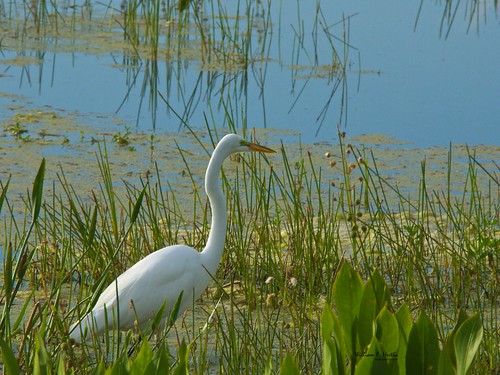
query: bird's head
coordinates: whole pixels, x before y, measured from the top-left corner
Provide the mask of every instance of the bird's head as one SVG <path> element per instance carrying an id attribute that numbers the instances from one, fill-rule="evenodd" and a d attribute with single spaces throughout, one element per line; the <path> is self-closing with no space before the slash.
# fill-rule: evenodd
<path id="1" fill-rule="evenodd" d="M 270 153 L 275 153 L 275 151 L 271 149 L 261 145 L 254 143 L 248 141 L 238 135 L 234 134 L 228 134 L 222 138 L 218 145 L 216 149 L 223 149 L 229 154 L 240 152 L 249 152 L 247 151 Z"/>

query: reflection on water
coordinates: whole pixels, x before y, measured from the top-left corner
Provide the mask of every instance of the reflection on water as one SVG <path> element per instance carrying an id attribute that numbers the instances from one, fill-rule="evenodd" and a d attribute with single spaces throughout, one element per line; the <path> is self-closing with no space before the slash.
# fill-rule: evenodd
<path id="1" fill-rule="evenodd" d="M 4 62 L 9 83 L 18 85 L 17 90 L 30 97 L 37 103 L 57 103 L 58 107 L 96 113 L 108 113 L 114 111 L 134 124 L 141 130 L 154 128 L 158 131 L 176 130 L 187 124 L 194 126 L 222 126 L 231 128 L 264 127 L 279 127 L 279 121 L 268 121 L 269 103 L 278 107 L 285 117 L 301 110 L 297 104 L 300 98 L 315 90 L 310 82 L 314 80 L 325 82 L 325 94 L 317 111 L 318 124 L 328 118 L 331 99 L 343 81 L 341 61 L 335 44 L 340 45 L 340 51 L 347 52 L 342 39 L 333 40 L 333 27 L 327 24 L 321 7 L 314 7 L 313 24 L 316 28 L 313 38 L 304 30 L 311 30 L 311 17 L 304 18 L 299 7 L 290 13 L 273 4 L 266 7 L 258 3 L 231 9 L 220 4 L 191 9 L 189 21 L 183 23 L 185 16 L 172 12 L 173 8 L 167 5 L 151 22 L 157 28 L 154 33 L 147 17 L 133 19 L 129 14 L 130 5 L 124 8 L 123 16 L 118 12 L 107 18 L 81 19 L 79 25 L 63 23 L 57 27 L 57 38 L 46 32 L 43 45 L 27 32 L 28 45 L 19 45 L 18 38 L 9 38 L 3 43 L 8 60 Z M 287 23 L 291 18 L 298 26 L 291 25 L 292 39 L 287 38 L 286 47 L 282 45 L 282 30 L 272 17 L 281 19 L 282 14 Z M 330 44 L 328 48 L 317 49 L 322 38 Z M 267 93 L 274 88 L 286 91 L 278 95 Z M 166 100 L 158 104 L 159 92 Z M 345 25 L 335 26 L 340 32 Z M 41 48 L 45 56 L 38 56 Z M 6 27 L 12 27 L 12 20 Z M 113 11 L 108 7 L 106 13 Z"/>
<path id="2" fill-rule="evenodd" d="M 16 2 L 8 3 L 2 14 L 2 64 L 0 114 L 6 120 L 12 112 L 45 106 L 88 114 L 90 121 L 99 123 L 101 117 L 115 118 L 140 132 L 175 132 L 183 127 L 274 128 L 299 131 L 304 142 L 335 139 L 337 124 L 348 128 L 350 134 L 383 133 L 424 146 L 449 143 L 491 143 L 500 113 L 496 100 L 500 83 L 496 68 L 500 59 L 500 50 L 492 48 L 500 33 L 494 9 L 478 9 L 490 18 L 484 23 L 469 17 L 458 20 L 456 14 L 477 14 L 477 7 L 459 8 L 453 15 L 432 3 L 409 5 L 391 1 L 382 3 L 337 1 L 321 1 L 312 6 L 301 1 L 285 4 L 281 2 L 229 2 L 200 2 L 181 14 L 171 2 L 148 2 L 148 8 L 132 12 L 134 2 L 108 4 L 86 2 L 81 6 L 65 3 L 54 9 L 26 9 Z"/>

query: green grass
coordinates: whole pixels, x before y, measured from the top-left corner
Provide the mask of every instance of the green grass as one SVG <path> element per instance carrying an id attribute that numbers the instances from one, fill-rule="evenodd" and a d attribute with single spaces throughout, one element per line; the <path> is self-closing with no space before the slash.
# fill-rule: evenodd
<path id="1" fill-rule="evenodd" d="M 179 2 L 155 0 L 151 1 L 127 0 L 117 9 L 109 3 L 86 2 L 83 6 L 76 5 L 65 8 L 52 1 L 16 3 L 5 16 L 7 32 L 0 45 L 0 49 L 29 51 L 48 50 L 58 52 L 115 53 L 123 58 L 115 62 L 118 68 L 125 67 L 127 90 L 117 111 L 125 105 L 134 88 L 140 87 L 141 98 L 138 104 L 138 121 L 146 98 L 152 117 L 152 125 L 155 126 L 158 107 L 158 88 L 166 81 L 165 97 L 175 96 L 174 104 L 179 102 L 182 109 L 177 108 L 181 119 L 180 124 L 188 121 L 202 101 L 206 101 L 220 112 L 233 113 L 223 126 L 227 127 L 236 126 L 247 131 L 248 100 L 260 100 L 265 114 L 265 84 L 269 62 L 273 62 L 291 71 L 291 84 L 297 99 L 289 110 L 293 109 L 311 78 L 326 78 L 331 84 L 331 95 L 325 99 L 325 106 L 318 115 L 318 121 L 322 124 L 334 95 L 340 87 L 345 92 L 345 67 L 348 60 L 347 51 L 350 47 L 344 35 L 336 36 L 345 31 L 327 23 L 319 3 L 316 7 L 316 16 L 311 30 L 304 29 L 304 20 L 299 16 L 292 21 L 296 26 L 281 25 L 282 6 L 271 6 L 271 2 L 238 1 L 229 6 L 223 2 Z M 287 30 L 300 29 L 295 41 L 290 64 L 288 52 L 273 35 L 282 33 L 281 26 Z M 331 52 L 322 62 L 318 57 L 318 43 L 326 45 Z M 199 69 L 199 76 L 193 87 L 186 70 Z M 257 99 L 249 97 L 254 81 L 259 91 Z M 273 53 L 275 43 L 279 46 L 279 60 Z M 338 51 L 334 45 L 338 44 L 347 50 Z M 41 46 L 40 40 L 50 42 Z M 315 37 L 306 37 L 311 32 Z"/>
<path id="2" fill-rule="evenodd" d="M 292 145 L 277 146 L 281 153 L 269 159 L 250 154 L 226 163 L 222 182 L 228 198 L 229 218 L 227 244 L 220 268 L 210 289 L 158 341 L 151 337 L 152 356 L 166 356 L 172 368 L 180 364 L 178 352 L 183 340 L 188 344 L 187 365 L 191 373 L 264 373 L 267 369 L 278 370 L 289 352 L 302 373 L 319 373 L 322 365 L 322 343 L 320 317 L 327 301 L 332 306 L 333 287 L 341 261 L 345 259 L 366 279 L 377 269 L 389 286 L 395 309 L 406 302 L 415 317 L 423 310 L 437 327 L 437 335 L 443 344 L 461 309 L 479 313 L 483 323 L 484 337 L 473 365 L 473 373 L 491 373 L 499 369 L 498 313 L 499 211 L 497 170 L 486 168 L 475 154 L 469 153 L 466 180 L 461 192 L 455 191 L 452 172 L 442 184 L 444 191 L 428 190 L 425 161 L 421 167 L 420 186 L 412 198 L 383 178 L 370 151 L 348 146 L 340 135 L 338 146 L 331 153 L 337 162 L 334 168 L 322 168 L 318 158 L 308 152 L 290 155 Z M 134 348 L 130 361 L 139 356 L 139 347 L 133 345 L 134 334 L 117 336 L 110 333 L 103 338 L 74 347 L 67 340 L 68 327 L 91 306 L 99 291 L 118 275 L 147 254 L 168 244 L 185 243 L 200 249 L 206 241 L 210 216 L 198 169 L 191 164 L 189 152 L 179 147 L 179 160 L 186 172 L 178 178 L 192 186 L 191 206 L 184 206 L 186 189 L 176 190 L 174 185 L 166 185 L 159 169 L 136 184 L 125 183 L 119 191 L 104 144 L 97 158 L 101 177 L 90 195 L 83 194 L 59 171 L 59 179 L 50 186 L 42 185 L 47 166 L 43 163 L 21 213 L 9 201 L 9 181 L 2 182 L 0 200 L 3 231 L 3 280 L 0 297 L 2 305 L 1 336 L 13 352 L 21 369 L 30 373 L 43 346 L 54 370 L 60 365 L 79 374 L 95 370 L 102 358 L 106 366 L 127 359 L 127 352 Z M 453 156 L 450 149 L 448 171 L 453 170 Z M 199 148 L 212 149 L 212 144 L 202 143 Z M 330 183 L 333 173 L 337 177 L 335 187 Z"/>
<path id="3" fill-rule="evenodd" d="M 137 366 L 151 359 L 177 372 L 188 366 L 190 373 L 264 373 L 297 366 L 302 373 L 320 373 L 324 358 L 320 318 L 328 305 L 334 306 L 334 285 L 342 260 L 349 262 L 366 281 L 376 270 L 388 284 L 395 310 L 407 303 L 415 320 L 423 311 L 436 326 L 441 347 L 462 310 L 480 314 L 484 332 L 472 373 L 496 373 L 500 362 L 498 326 L 499 238 L 499 169 L 469 149 L 464 182 L 456 177 L 453 150 L 450 146 L 447 172 L 438 189 L 430 188 L 429 165 L 423 160 L 412 192 L 403 189 L 380 169 L 378 152 L 348 145 L 342 133 L 327 161 L 301 145 L 273 145 L 281 152 L 268 159 L 250 154 L 226 163 L 222 181 L 228 200 L 229 215 L 227 248 L 214 281 L 202 298 L 158 339 L 148 337 L 148 345 L 137 343 L 136 331 L 118 335 L 110 333 L 74 348 L 67 338 L 68 327 L 89 309 L 104 286 L 147 254 L 169 244 L 184 243 L 201 249 L 208 236 L 210 212 L 202 187 L 203 169 L 193 163 L 194 153 L 212 149 L 219 137 L 214 131 L 205 142 L 193 132 L 198 147 L 187 149 L 180 145 L 169 151 L 182 171 L 175 179 L 162 168 L 160 146 L 150 139 L 150 170 L 140 180 L 117 174 L 106 145 L 101 143 L 97 157 L 99 175 L 89 192 L 70 178 L 67 171 L 42 162 L 33 183 L 19 202 L 16 175 L 0 183 L 0 206 L 3 262 L 0 295 L 0 333 L 4 365 L 29 373 L 44 366 L 58 372 L 93 373 L 114 365 Z M 213 98 L 210 107 L 225 112 L 225 126 L 247 133 L 247 104 L 240 100 L 250 74 L 259 72 L 259 86 L 264 94 L 267 58 L 272 43 L 268 36 L 277 23 L 281 31 L 281 14 L 272 19 L 268 5 L 239 1 L 235 14 L 229 14 L 221 1 L 199 6 L 185 2 L 140 2 L 129 0 L 124 10 L 106 8 L 111 17 L 98 21 L 98 28 L 109 31 L 119 27 L 131 88 L 144 67 L 143 93 L 150 93 L 150 106 L 156 107 L 158 59 L 174 59 L 167 73 L 182 76 L 183 63 L 192 59 L 201 65 L 199 83 L 206 79 L 206 95 Z M 306 65 L 308 74 L 332 80 L 332 94 L 318 118 L 321 122 L 338 86 L 344 84 L 349 38 L 342 39 L 343 52 L 335 50 L 332 29 L 318 6 L 312 34 L 297 20 L 290 68 L 298 98 L 306 84 L 295 79 Z M 7 12 L 14 21 L 21 11 L 24 23 L 17 26 L 16 38 L 23 39 L 32 28 L 40 36 L 69 26 L 74 30 L 94 18 L 90 2 L 63 15 L 53 2 L 28 3 Z M 199 98 L 198 83 L 192 93 L 181 86 L 175 89 L 185 105 L 178 120 L 185 125 Z M 318 38 L 324 38 L 332 50 L 328 63 L 315 60 Z M 28 146 L 35 141 L 20 124 L 6 129 Z M 134 135 L 116 133 L 113 141 L 134 153 Z M 214 92 L 216 80 L 223 81 L 220 91 Z M 206 124 L 214 122 L 210 113 L 206 114 Z"/>

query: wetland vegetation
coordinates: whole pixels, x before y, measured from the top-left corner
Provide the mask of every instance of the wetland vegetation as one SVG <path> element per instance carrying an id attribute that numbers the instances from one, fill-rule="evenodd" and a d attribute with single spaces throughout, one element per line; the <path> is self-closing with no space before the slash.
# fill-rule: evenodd
<path id="1" fill-rule="evenodd" d="M 328 304 L 341 313 L 342 303 L 334 286 L 342 262 L 348 261 L 366 281 L 375 272 L 381 275 L 392 301 L 386 308 L 393 312 L 405 305 L 413 319 L 422 312 L 437 326 L 436 335 L 443 344 L 462 312 L 479 313 L 484 333 L 472 372 L 495 372 L 498 361 L 498 227 L 499 199 L 498 168 L 492 162 L 481 163 L 473 150 L 465 150 L 466 172 L 463 179 L 455 176 L 453 150 L 449 150 L 449 161 L 438 181 L 445 189 L 431 190 L 427 185 L 428 164 L 422 160 L 418 189 L 411 194 L 401 190 L 387 172 L 380 171 L 376 157 L 367 149 L 345 144 L 341 135 L 339 145 L 330 147 L 327 155 L 305 147 L 297 154 L 290 145 L 282 145 L 280 158 L 242 157 L 225 166 L 223 185 L 228 196 L 229 218 L 227 247 L 212 286 L 158 341 L 152 338 L 150 360 L 163 358 L 174 367 L 185 360 L 192 373 L 260 373 L 279 368 L 289 352 L 302 373 L 318 373 L 322 368 L 321 317 Z M 112 333 L 74 348 L 68 340 L 68 327 L 90 306 L 98 284 L 106 284 L 145 255 L 168 244 L 183 243 L 200 248 L 206 242 L 210 213 L 200 183 L 204 163 L 191 162 L 192 151 L 179 147 L 174 162 L 181 165 L 176 178 L 164 180 L 160 169 L 153 169 L 133 185 L 125 179 L 119 185 L 106 148 L 120 149 L 100 142 L 98 185 L 85 194 L 77 180 L 70 182 L 62 169 L 52 181 L 46 179 L 56 166 L 42 164 L 27 197 L 22 202 L 9 200 L 10 180 L 2 181 L 1 203 L 4 237 L 4 262 L 2 292 L 2 335 L 22 369 L 27 370 L 42 364 L 84 373 L 131 361 L 147 356 L 137 349 L 127 356 L 137 332 L 117 336 Z M 217 135 L 202 138 L 196 148 L 210 150 Z M 429 185 L 437 182 L 430 176 Z"/>
<path id="2" fill-rule="evenodd" d="M 499 146 L 455 146 L 414 151 L 380 137 L 348 138 L 342 128 L 335 128 L 336 143 L 321 142 L 313 145 L 281 142 L 288 134 L 249 130 L 244 90 L 249 74 L 257 75 L 264 88 L 270 32 L 280 32 L 280 13 L 272 13 L 270 2 L 239 2 L 230 10 L 221 2 L 127 2 L 107 5 L 104 12 L 96 16 L 93 3 L 1 2 L 2 49 L 20 48 L 17 61 L 30 77 L 23 50 L 33 48 L 43 54 L 52 49 L 96 54 L 113 49 L 125 57 L 116 65 L 126 66 L 134 85 L 142 74 L 142 90 L 149 106 L 163 105 L 173 112 L 184 131 L 173 134 L 140 134 L 112 121 L 99 129 L 90 127 L 84 116 L 55 109 L 11 107 L 1 137 L 0 199 L 2 272 L 0 294 L 2 367 L 5 373 L 223 373 L 230 374 L 305 373 L 416 373 L 426 368 L 429 373 L 497 373 L 500 369 L 499 309 L 500 255 Z M 201 249 L 208 236 L 210 212 L 201 182 L 210 151 L 227 130 L 242 133 L 280 151 L 272 158 L 246 154 L 225 164 L 222 184 L 227 196 L 229 222 L 226 249 L 214 280 L 202 298 L 157 337 L 138 332 L 110 333 L 76 346 L 68 339 L 68 327 L 89 309 L 100 289 L 144 256 L 164 246 L 181 242 Z M 339 102 L 339 124 L 345 122 L 345 74 L 348 45 L 348 18 L 339 22 L 345 35 L 334 35 L 319 3 L 315 10 L 317 33 L 305 34 L 299 18 L 295 30 L 290 74 L 294 77 L 321 77 L 332 88 L 318 116 L 320 126 L 334 100 Z M 157 93 L 157 79 L 182 71 L 174 67 L 193 62 L 200 64 L 200 75 L 193 91 L 168 87 L 186 103 L 181 113 L 169 104 L 169 93 Z M 188 126 L 193 109 L 203 96 L 212 98 L 211 109 L 223 111 L 225 122 L 218 124 L 209 110 L 201 127 Z M 329 47 L 328 61 L 316 59 L 317 39 Z M 161 58 L 173 61 L 172 69 L 159 73 L 156 62 Z M 450 1 L 443 19 L 453 21 L 453 8 Z M 373 361 L 375 351 L 386 353 L 382 361 Z M 58 40 L 42 48 L 39 42 Z M 304 90 L 299 78 L 296 91 Z"/>

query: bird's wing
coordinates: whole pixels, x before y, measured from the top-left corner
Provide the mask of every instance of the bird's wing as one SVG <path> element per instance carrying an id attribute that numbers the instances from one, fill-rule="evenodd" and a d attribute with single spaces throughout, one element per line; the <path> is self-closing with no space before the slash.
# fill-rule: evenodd
<path id="1" fill-rule="evenodd" d="M 151 317 L 167 301 L 167 311 L 172 308 L 181 292 L 187 288 L 194 288 L 194 280 L 203 270 L 199 258 L 199 253 L 192 248 L 182 245 L 177 245 L 164 248 L 153 253 L 144 258 L 122 274 L 103 291 L 96 304 L 94 310 L 108 309 L 115 308 L 119 299 L 120 320 L 125 319 L 127 315 L 133 321 L 133 312 L 129 307 L 132 300 L 138 315 Z M 183 299 L 188 296 L 184 293 Z"/>

